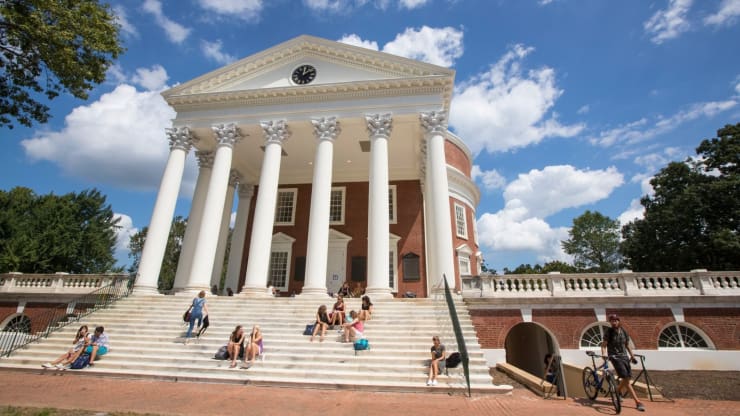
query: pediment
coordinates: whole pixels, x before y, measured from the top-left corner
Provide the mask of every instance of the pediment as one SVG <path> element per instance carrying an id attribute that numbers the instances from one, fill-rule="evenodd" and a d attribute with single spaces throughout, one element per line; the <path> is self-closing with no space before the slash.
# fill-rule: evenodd
<path id="1" fill-rule="evenodd" d="M 370 85 L 397 82 L 401 85 L 422 81 L 453 85 L 454 70 L 376 51 L 311 36 L 303 35 L 177 86 L 162 93 L 165 99 L 172 104 L 173 99 L 203 95 L 232 95 L 236 93 L 253 92 L 269 90 L 284 93 L 299 94 L 303 91 L 330 86 L 344 88 L 366 88 Z M 297 85 L 290 80 L 294 70 L 301 65 L 312 65 L 316 70 L 316 76 L 308 85 Z M 290 93 L 282 90 L 295 90 Z"/>

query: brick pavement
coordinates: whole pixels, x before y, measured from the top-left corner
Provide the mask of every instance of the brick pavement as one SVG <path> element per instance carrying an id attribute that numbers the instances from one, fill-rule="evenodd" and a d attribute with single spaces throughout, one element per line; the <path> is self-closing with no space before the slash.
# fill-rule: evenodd
<path id="1" fill-rule="evenodd" d="M 237 415 L 248 414 L 271 415 L 293 415 L 354 416 L 377 415 L 388 416 L 397 414 L 427 416 L 440 414 L 475 415 L 501 415 L 594 416 L 614 414 L 613 408 L 605 399 L 592 403 L 583 399 L 545 400 L 524 389 L 515 389 L 512 395 L 493 395 L 466 397 L 461 395 L 366 392 L 329 389 L 325 390 L 251 386 L 247 385 L 183 383 L 162 381 L 103 378 L 76 373 L 0 371 L 3 383 L 0 393 L 0 406 L 45 407 L 63 409 L 85 409 L 104 413 L 113 411 L 170 415 Z M 647 410 L 646 415 L 661 416 L 731 416 L 740 415 L 740 402 L 684 400 L 673 402 L 646 402 Z M 628 399 L 622 415 L 638 415 L 633 402 Z"/>

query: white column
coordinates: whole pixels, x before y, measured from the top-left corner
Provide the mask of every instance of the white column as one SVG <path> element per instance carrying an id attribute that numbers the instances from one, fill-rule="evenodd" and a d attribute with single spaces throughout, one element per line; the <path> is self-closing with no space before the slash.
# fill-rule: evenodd
<path id="1" fill-rule="evenodd" d="M 211 286 L 215 285 L 220 286 L 221 277 L 223 270 L 223 266 L 228 240 L 232 208 L 233 206 L 235 190 L 241 178 L 238 172 L 232 169 L 230 175 L 222 216 L 216 252 L 211 280 Z"/>
<path id="2" fill-rule="evenodd" d="M 223 213 L 224 203 L 227 191 L 232 159 L 233 146 L 242 138 L 236 125 L 232 123 L 227 125 L 218 125 L 212 127 L 216 137 L 217 144 L 211 176 L 203 212 L 203 217 L 198 235 L 198 242 L 194 253 L 191 271 L 185 291 L 190 292 L 197 292 L 201 290 L 210 290 L 209 284 L 213 268 L 218 241 L 218 233 Z"/>
<path id="3" fill-rule="evenodd" d="M 158 294 L 158 280 L 170 230 L 183 173 L 186 156 L 194 141 L 198 140 L 191 135 L 187 127 L 166 129 L 166 131 L 170 144 L 170 154 L 165 168 L 149 226 L 146 241 L 143 248 L 133 292 L 137 295 L 149 295 Z"/>
<path id="4" fill-rule="evenodd" d="M 258 191 L 250 243 L 245 284 L 241 293 L 248 296 L 257 297 L 267 296 L 266 287 L 267 287 L 272 238 L 282 151 L 282 144 L 290 135 L 287 124 L 284 120 L 261 122 L 266 141 Z"/>
<path id="5" fill-rule="evenodd" d="M 208 189 L 207 187 L 210 180 L 214 157 L 213 152 L 209 151 L 196 151 L 199 167 L 199 172 L 187 224 L 177 268 L 176 275 L 172 291 L 179 292 L 186 286 L 191 269 L 193 256 L 198 239 L 198 233 L 200 228 L 205 200 Z"/>
<path id="6" fill-rule="evenodd" d="M 428 163 L 430 199 L 432 203 L 432 215 L 431 222 L 434 229 L 431 249 L 436 268 L 435 285 L 444 274 L 450 287 L 454 288 L 455 280 L 449 195 L 449 186 L 447 176 L 447 164 L 445 156 L 446 113 L 442 112 L 431 112 L 420 114 L 421 123 L 426 132 Z"/>
<path id="7" fill-rule="evenodd" d="M 238 190 L 239 201 L 238 203 L 236 220 L 232 237 L 227 270 L 227 275 L 225 283 L 225 288 L 231 288 L 236 294 L 239 290 L 239 282 L 246 232 L 248 221 L 250 205 L 254 190 L 254 185 L 250 185 L 240 184 Z"/>
<path id="8" fill-rule="evenodd" d="M 388 141 L 392 127 L 392 121 L 391 114 L 377 114 L 366 116 L 367 128 L 370 135 L 371 147 L 370 156 L 368 225 L 368 284 L 365 292 L 372 297 L 392 297 L 389 285 L 389 203 L 388 192 L 389 188 L 388 165 Z"/>
<path id="9" fill-rule="evenodd" d="M 314 133 L 318 140 L 313 167 L 314 171 L 311 194 L 311 202 L 308 235 L 305 282 L 300 295 L 321 295 L 326 296 L 327 291 L 326 284 L 330 211 L 333 159 L 333 143 L 341 130 L 335 117 L 313 119 Z"/>
<path id="10" fill-rule="evenodd" d="M 437 274 L 436 258 L 433 254 L 433 243 L 435 239 L 433 219 L 434 218 L 431 194 L 431 188 L 430 171 L 428 144 L 426 139 L 423 143 L 422 178 L 421 184 L 424 204 L 424 219 L 425 241 L 425 251 L 427 295 L 430 295 L 434 286 L 439 283 L 441 275 Z"/>

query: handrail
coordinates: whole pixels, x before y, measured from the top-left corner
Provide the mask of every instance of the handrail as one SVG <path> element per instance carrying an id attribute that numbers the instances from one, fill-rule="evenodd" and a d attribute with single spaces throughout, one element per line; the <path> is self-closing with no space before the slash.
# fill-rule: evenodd
<path id="1" fill-rule="evenodd" d="M 46 338 L 52 333 L 73 322 L 77 322 L 82 318 L 100 309 L 107 308 L 114 302 L 129 295 L 133 287 L 133 276 L 118 276 L 113 279 L 112 283 L 88 293 L 74 298 L 68 303 L 61 303 L 39 311 L 35 311 L 30 315 L 19 315 L 17 321 L 12 327 L 3 329 L 0 333 L 0 357 L 9 357 L 12 352 L 42 338 Z"/>
<path id="2" fill-rule="evenodd" d="M 462 333 L 462 329 L 459 320 L 448 283 L 447 282 L 446 277 L 443 273 L 444 290 L 445 298 L 448 308 L 458 348 L 460 354 L 467 386 L 468 390 L 468 396 L 471 396 L 469 365 L 469 357 L 465 341 Z"/>

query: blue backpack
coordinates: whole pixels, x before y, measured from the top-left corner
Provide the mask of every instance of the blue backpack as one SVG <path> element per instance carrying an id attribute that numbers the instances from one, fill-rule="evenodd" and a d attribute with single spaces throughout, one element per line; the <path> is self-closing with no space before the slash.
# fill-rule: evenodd
<path id="1" fill-rule="evenodd" d="M 368 340 L 364 338 L 363 338 L 354 342 L 354 350 L 357 351 L 366 350 L 370 349 Z"/>
<path id="2" fill-rule="evenodd" d="M 89 365 L 90 361 L 90 354 L 84 352 L 79 356 L 77 357 L 70 367 L 72 369 L 83 369 Z"/>

